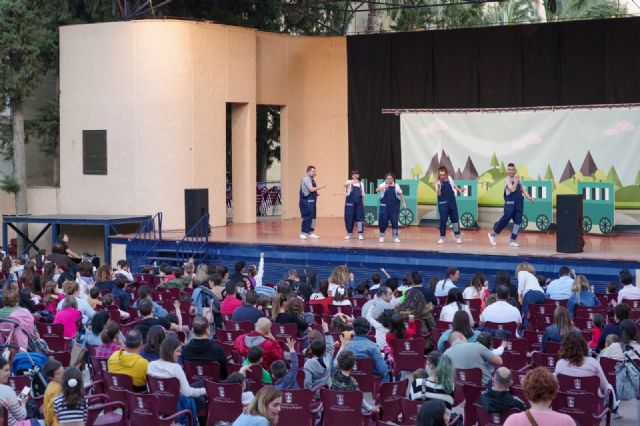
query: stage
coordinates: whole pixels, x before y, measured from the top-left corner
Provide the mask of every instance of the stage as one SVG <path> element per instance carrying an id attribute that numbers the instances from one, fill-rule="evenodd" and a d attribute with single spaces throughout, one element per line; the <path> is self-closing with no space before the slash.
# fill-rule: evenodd
<path id="1" fill-rule="evenodd" d="M 312 268 L 327 274 L 336 264 L 347 263 L 350 268 L 359 272 L 356 279 L 366 277 L 383 267 L 393 275 L 401 278 L 404 273 L 418 270 L 430 276 L 441 276 L 448 266 L 457 266 L 464 269 L 463 283 L 471 279 L 471 274 L 479 271 L 490 277 L 499 269 L 507 269 L 513 274 L 516 264 L 525 260 L 533 264 L 539 273 L 552 278 L 556 276 L 558 268 L 565 264 L 586 275 L 599 288 L 605 288 L 607 281 L 617 280 L 617 271 L 623 268 L 640 269 L 640 236 L 632 234 L 611 235 L 606 237 L 586 235 L 584 253 L 571 254 L 559 253 L 555 251 L 555 235 L 524 232 L 518 237 L 521 247 L 511 248 L 508 244 L 510 234 L 505 230 L 498 238 L 497 246 L 490 246 L 487 236 L 488 229 L 462 232 L 463 244 L 456 244 L 449 229 L 445 245 L 436 244 L 439 234 L 436 228 L 411 226 L 400 230 L 401 243 L 393 243 L 388 229 L 386 243 L 378 243 L 378 227 L 366 227 L 364 240 L 345 240 L 344 221 L 340 218 L 319 218 L 315 232 L 322 238 L 315 240 L 299 240 L 300 219 L 283 220 L 268 217 L 253 224 L 230 224 L 224 227 L 213 227 L 208 241 L 196 251 L 206 257 L 207 262 L 220 262 L 231 268 L 235 260 L 244 259 L 249 264 L 257 264 L 259 253 L 264 251 L 266 262 L 265 275 L 269 281 L 277 281 L 288 268 Z M 162 252 L 139 260 L 148 263 L 152 261 L 162 262 L 164 258 L 177 259 L 167 254 L 175 251 L 176 242 L 184 236 L 184 230 L 163 230 L 162 240 L 154 243 L 156 251 Z M 134 235 L 119 235 L 110 237 L 113 242 L 126 243 Z M 128 257 L 136 258 L 143 256 L 128 249 Z M 282 266 L 274 271 L 272 265 Z"/>

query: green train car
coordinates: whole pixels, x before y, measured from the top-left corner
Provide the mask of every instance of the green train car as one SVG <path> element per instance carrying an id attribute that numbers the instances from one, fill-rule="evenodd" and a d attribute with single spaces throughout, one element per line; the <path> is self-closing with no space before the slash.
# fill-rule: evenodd
<path id="1" fill-rule="evenodd" d="M 399 225 L 404 226 L 408 226 L 418 222 L 418 205 L 417 196 L 418 180 L 402 180 L 400 179 L 395 181 L 401 188 L 403 192 L 407 206 L 407 209 L 400 207 Z M 379 211 L 380 195 L 375 192 L 376 187 L 373 182 L 367 182 L 367 179 L 362 181 L 367 189 L 367 193 L 364 198 L 364 204 L 365 222 L 369 225 L 377 224 Z M 380 185 L 385 179 L 378 179 L 376 185 Z"/>
<path id="2" fill-rule="evenodd" d="M 461 228 L 473 228 L 477 227 L 478 211 L 478 183 L 477 179 L 470 180 L 460 179 L 456 179 L 454 184 L 467 191 L 460 193 L 456 192 L 456 202 Z M 436 205 L 437 218 L 439 219 L 439 212 Z M 447 226 L 451 226 L 450 218 L 447 222 Z"/>
<path id="3" fill-rule="evenodd" d="M 552 223 L 553 213 L 553 182 L 549 180 L 524 180 L 523 183 L 527 191 L 534 200 L 533 204 L 524 199 L 524 209 L 521 226 L 521 229 L 534 230 L 533 226 L 528 226 L 534 222 L 538 231 L 547 231 Z"/>
<path id="4" fill-rule="evenodd" d="M 593 232 L 597 232 L 596 230 L 605 235 L 610 233 L 614 225 L 615 213 L 615 192 L 613 183 L 609 182 L 586 182 L 580 181 L 578 184 L 578 194 L 583 194 L 583 228 L 585 233 Z"/>

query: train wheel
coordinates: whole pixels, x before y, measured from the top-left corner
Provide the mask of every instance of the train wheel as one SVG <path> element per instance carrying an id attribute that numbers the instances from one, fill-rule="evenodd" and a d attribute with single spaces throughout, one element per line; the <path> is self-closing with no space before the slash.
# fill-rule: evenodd
<path id="1" fill-rule="evenodd" d="M 523 214 L 521 221 L 520 228 L 521 229 L 526 229 L 528 225 L 528 220 L 527 216 Z"/>
<path id="2" fill-rule="evenodd" d="M 475 218 L 474 217 L 471 213 L 467 212 L 465 212 L 461 217 L 461 223 L 464 228 L 471 228 L 475 222 Z"/>
<path id="3" fill-rule="evenodd" d="M 372 225 L 375 223 L 376 219 L 375 214 L 371 212 L 367 212 L 365 215 L 365 221 L 368 225 Z"/>
<path id="4" fill-rule="evenodd" d="M 411 224 L 414 220 L 414 216 L 413 212 L 409 209 L 404 208 L 400 210 L 399 221 L 399 223 L 403 226 L 407 226 Z"/>
<path id="5" fill-rule="evenodd" d="M 612 226 L 611 221 L 606 217 L 602 217 L 599 223 L 599 228 L 602 234 L 607 234 L 612 231 Z"/>
<path id="6" fill-rule="evenodd" d="M 548 230 L 550 221 L 549 222 L 549 218 L 545 215 L 539 215 L 536 219 L 536 224 L 537 228 L 541 231 L 545 231 Z"/>
<path id="7" fill-rule="evenodd" d="M 590 217 L 588 216 L 584 216 L 583 219 L 583 231 L 587 233 L 591 231 L 592 227 L 592 221 Z"/>

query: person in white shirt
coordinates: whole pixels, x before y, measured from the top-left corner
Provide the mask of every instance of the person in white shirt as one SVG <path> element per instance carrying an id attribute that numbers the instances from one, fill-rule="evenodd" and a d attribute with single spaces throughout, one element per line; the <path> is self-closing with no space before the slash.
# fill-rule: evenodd
<path id="1" fill-rule="evenodd" d="M 549 283 L 546 289 L 546 294 L 550 299 L 555 300 L 566 300 L 570 298 L 572 294 L 572 288 L 574 279 L 570 276 L 571 270 L 566 266 L 562 266 L 559 271 L 559 278 L 554 280 Z"/>
<path id="2" fill-rule="evenodd" d="M 404 209 L 408 208 L 401 187 L 395 183 L 395 177 L 390 171 L 386 176 L 385 182 L 376 188 L 376 193 L 380 193 L 379 217 L 378 221 L 380 234 L 379 242 L 383 244 L 386 231 L 389 221 L 391 221 L 393 241 L 396 243 L 400 242 L 398 230 L 398 226 L 400 210 L 400 201 Z"/>
<path id="3" fill-rule="evenodd" d="M 462 294 L 459 289 L 453 288 L 448 292 L 447 304 L 442 308 L 439 319 L 442 321 L 451 322 L 453 321 L 453 318 L 456 312 L 462 310 L 468 313 L 471 326 L 472 328 L 474 325 L 474 320 L 469 307 L 464 301 Z"/>
<path id="4" fill-rule="evenodd" d="M 618 293 L 618 298 L 617 300 L 619 304 L 624 300 L 640 300 L 640 287 L 634 286 L 633 283 L 633 276 L 629 270 L 624 269 L 619 272 L 620 283 L 624 286 Z"/>
<path id="5" fill-rule="evenodd" d="M 458 268 L 454 267 L 449 267 L 446 272 L 446 276 L 444 280 L 440 280 L 436 285 L 435 292 L 435 296 L 438 297 L 448 296 L 449 290 L 456 287 L 455 283 L 459 280 L 460 276 L 460 272 Z"/>
<path id="6" fill-rule="evenodd" d="M 345 208 L 344 217 L 347 234 L 344 238 L 348 240 L 352 238 L 354 223 L 356 224 L 359 240 L 363 240 L 364 211 L 364 202 L 365 188 L 359 178 L 359 170 L 351 170 L 351 180 L 347 180 L 344 185 L 346 190 Z"/>
<path id="7" fill-rule="evenodd" d="M 482 328 L 487 322 L 499 323 L 503 324 L 504 323 L 515 322 L 518 324 L 522 324 L 522 319 L 520 311 L 506 301 L 509 299 L 509 288 L 503 285 L 499 285 L 496 289 L 497 301 L 487 306 L 482 312 L 480 316 L 479 324 Z"/>
<path id="8" fill-rule="evenodd" d="M 535 268 L 524 261 L 517 266 L 516 271 L 518 282 L 518 301 L 522 306 L 522 312 L 524 319 L 524 327 L 527 328 L 528 322 L 528 306 L 531 304 L 540 304 L 544 303 L 545 295 L 543 290 L 535 274 Z"/>

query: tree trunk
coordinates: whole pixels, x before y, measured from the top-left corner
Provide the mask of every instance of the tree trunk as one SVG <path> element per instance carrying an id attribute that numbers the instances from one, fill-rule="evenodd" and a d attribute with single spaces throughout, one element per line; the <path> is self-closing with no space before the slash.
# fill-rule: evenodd
<path id="1" fill-rule="evenodd" d="M 367 24 L 367 34 L 379 33 L 382 29 L 383 16 L 383 12 L 378 9 L 376 5 L 369 3 L 368 7 L 369 9 Z"/>
<path id="2" fill-rule="evenodd" d="M 20 189 L 15 194 L 15 205 L 16 215 L 28 213 L 27 198 L 26 164 L 25 141 L 24 113 L 22 105 L 11 105 L 13 138 L 12 142 L 13 154 L 12 162 L 13 166 L 14 177 Z M 17 241 L 18 255 L 21 255 L 25 245 L 21 238 L 17 237 Z M 27 233 L 27 224 L 17 224 L 18 229 L 26 235 Z"/>

